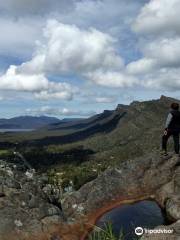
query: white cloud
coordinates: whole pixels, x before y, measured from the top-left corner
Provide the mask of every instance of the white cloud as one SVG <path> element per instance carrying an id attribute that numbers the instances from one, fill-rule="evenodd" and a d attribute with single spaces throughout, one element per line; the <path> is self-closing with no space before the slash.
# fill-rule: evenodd
<path id="1" fill-rule="evenodd" d="M 152 41 L 145 42 L 145 46 L 142 46 L 142 50 L 144 57 L 127 65 L 127 69 L 130 74 L 144 74 L 152 71 L 152 70 L 164 67 L 180 67 L 180 47 L 179 49 L 180 43 L 180 39 L 179 37 L 171 38 L 164 38 L 160 39 L 158 38 Z"/>
<path id="2" fill-rule="evenodd" d="M 102 86 L 113 87 L 111 88 L 122 87 L 120 88 L 127 87 L 131 87 L 137 84 L 138 84 L 138 79 L 132 76 L 122 72 L 114 71 L 105 71 L 97 70 L 99 71 L 91 72 L 87 73 L 86 76 L 88 78 L 93 82 Z"/>
<path id="3" fill-rule="evenodd" d="M 72 100 L 72 92 L 67 90 L 66 91 L 58 92 L 49 92 L 46 90 L 47 91 L 43 91 L 36 93 L 35 92 L 35 97 L 40 100 L 58 99 L 61 99 Z"/>
<path id="4" fill-rule="evenodd" d="M 172 32 L 176 33 L 176 32 L 180 33 L 180 21 L 179 17 L 180 9 L 180 1 L 178 0 L 152 0 L 144 6 L 141 10 L 141 11 L 134 24 L 133 27 L 136 32 L 145 33 L 145 34 L 150 33 L 161 34 L 165 32 Z"/>
<path id="5" fill-rule="evenodd" d="M 17 72 L 17 67 L 15 66 L 10 66 L 10 67 L 6 73 L 2 76 L 0 78 L 0 89 L 5 90 L 10 90 L 25 91 L 29 91 L 31 92 L 36 91 L 40 91 L 43 89 L 48 89 L 49 83 L 47 79 L 45 78 L 43 74 L 35 75 L 31 74 L 33 75 L 19 74 Z"/>
<path id="6" fill-rule="evenodd" d="M 17 0 L 7 0 L 5 1 L 0 1 L 0 11 L 1 15 L 0 20 L 1 35 L 0 42 L 0 51 L 9 56 L 20 57 L 29 57 L 33 49 L 35 41 L 40 38 L 41 39 L 42 29 L 48 18 L 56 18 L 59 22 L 70 25 L 73 24 L 84 29 L 88 29 L 90 26 L 103 32 L 107 32 L 117 37 L 123 41 L 123 38 L 130 39 L 127 35 L 127 27 L 129 29 L 130 21 L 137 13 L 144 0 L 135 1 L 133 0 L 101 0 L 81 0 L 83 1 L 75 0 L 50 0 L 33 0 L 29 1 Z M 125 47 L 118 44 L 121 49 Z M 132 46 L 133 46 L 133 39 L 131 35 Z"/>
<path id="7" fill-rule="evenodd" d="M 180 43 L 180 39 L 179 37 L 176 37 L 172 38 L 165 38 L 159 39 L 159 38 L 145 45 L 144 50 L 143 48 L 144 55 L 151 59 L 156 59 L 158 64 L 159 65 L 164 67 L 179 66 L 180 66 L 180 47 L 179 49 Z"/>
<path id="8" fill-rule="evenodd" d="M 147 73 L 153 69 L 156 65 L 156 61 L 154 59 L 150 59 L 145 57 L 143 58 L 138 60 L 130 63 L 127 66 L 127 72 L 133 75 L 134 74 L 143 74 Z"/>
<path id="9" fill-rule="evenodd" d="M 25 18 L 13 19 L 15 18 L 8 18 L 0 16 L 0 27 L 1 31 L 0 44 L 0 54 L 8 57 L 19 58 L 24 58 L 31 57 L 33 52 L 36 45 L 36 40 L 40 40 L 42 36 L 42 32 L 43 20 L 40 18 L 35 19 Z"/>
<path id="10" fill-rule="evenodd" d="M 68 100 L 72 100 L 75 93 L 76 95 L 79 91 L 78 87 L 75 87 L 65 82 L 60 83 L 56 82 L 50 82 L 50 80 L 48 85 L 49 85 L 48 89 L 41 89 L 41 91 L 37 92 L 36 91 L 34 95 L 37 99 L 42 100 L 57 99 Z"/>
<path id="11" fill-rule="evenodd" d="M 85 88 L 81 91 L 80 98 L 82 101 L 82 103 L 86 104 L 99 103 L 97 104 L 110 103 L 115 103 L 117 101 L 119 94 L 113 92 L 112 94 L 111 90 L 109 93 L 109 89 L 103 89 L 107 91 L 101 91 L 101 87 L 100 90 L 100 91 L 97 89 L 95 91 L 94 86 L 94 85 L 91 84 L 92 89 L 91 89 L 89 84 L 88 83 L 88 88 Z"/>
<path id="12" fill-rule="evenodd" d="M 55 99 L 62 99 L 71 100 L 76 90 L 68 83 L 54 82 L 48 79 L 54 76 L 66 79 L 70 76 L 76 78 L 76 82 L 84 80 L 101 86 L 119 88 L 132 88 L 136 86 L 152 88 L 153 84 L 159 89 L 163 88 L 170 89 L 170 84 L 166 82 L 165 71 L 168 78 L 172 74 L 172 82 L 178 89 L 178 74 L 180 66 L 180 35 L 180 21 L 178 17 L 180 10 L 180 0 L 150 0 L 141 10 L 133 25 L 136 35 L 139 40 L 139 49 L 136 49 L 136 40 L 129 27 L 135 14 L 137 13 L 139 8 L 145 1 L 123 0 L 122 1 L 114 0 L 110 1 L 106 0 L 99 1 L 87 0 L 70 2 L 69 7 L 67 1 L 61 1 L 53 0 L 51 7 L 49 1 L 44 0 L 36 1 L 32 0 L 29 7 L 20 0 L 8 0 L 0 5 L 1 9 L 8 14 L 18 14 L 22 11 L 23 18 L 18 17 L 16 21 L 5 18 L 4 22 L 0 18 L 0 24 L 5 31 L 7 25 L 9 27 L 6 34 L 0 40 L 0 53 L 16 53 L 20 55 L 27 51 L 26 56 L 30 56 L 30 51 L 36 46 L 32 56 L 25 62 L 19 66 L 9 68 L 7 72 L 0 77 L 0 89 L 8 90 L 27 91 L 33 94 L 36 99 L 44 100 Z M 103 102 L 108 103 L 113 102 L 113 98 L 99 95 L 94 98 L 97 103 Z M 131 62 L 126 67 L 124 62 L 128 62 L 139 56 L 139 50 L 143 57 Z M 126 54 L 127 59 L 123 60 L 122 55 L 122 49 L 127 49 Z M 41 29 L 45 24 L 45 20 L 54 17 L 54 20 L 48 20 L 43 32 Z M 64 15 L 63 11 L 58 12 L 63 5 L 66 10 Z M 14 29 L 17 34 L 17 38 L 13 37 Z M 38 27 L 34 25 L 40 19 Z M 13 10 L 13 6 L 15 2 L 17 3 Z M 45 15 L 39 16 L 44 11 Z M 43 8 L 39 9 L 43 2 Z M 30 17 L 32 13 L 34 20 Z M 134 52 L 138 55 L 133 56 Z M 72 8 L 72 12 L 68 11 Z M 132 35 L 132 39 L 128 38 Z M 137 51 L 133 52 L 135 48 Z"/>
<path id="13" fill-rule="evenodd" d="M 45 29 L 44 34 L 46 42 L 40 46 L 37 52 L 32 60 L 23 64 L 18 70 L 29 73 L 34 72 L 41 72 L 76 73 L 80 73 L 89 71 L 93 71 L 99 68 L 106 68 L 115 69 L 123 67 L 123 61 L 121 57 L 116 53 L 116 49 L 114 48 L 114 44 L 116 40 L 109 35 L 92 28 L 87 30 L 83 30 L 74 25 L 66 25 L 59 22 L 55 20 L 49 20 Z"/>
<path id="14" fill-rule="evenodd" d="M 77 116 L 86 117 L 96 114 L 94 111 L 86 111 L 74 110 L 66 108 L 61 109 L 56 107 L 46 106 L 44 106 L 38 109 L 26 109 L 26 112 L 29 114 L 41 115 L 44 114 L 50 115 L 63 116 Z"/>
<path id="15" fill-rule="evenodd" d="M 114 97 L 96 97 L 95 100 L 96 103 L 112 103 L 116 101 L 116 98 Z"/>
<path id="16" fill-rule="evenodd" d="M 23 84 L 27 85 L 28 83 L 25 79 L 24 75 L 35 81 L 35 78 L 41 79 L 39 84 L 44 83 L 47 85 L 48 80 L 44 76 L 48 74 L 75 74 L 81 77 L 86 78 L 96 84 L 97 84 L 109 87 L 132 87 L 138 80 L 124 72 L 123 73 L 124 66 L 122 58 L 117 53 L 114 44 L 117 41 L 109 35 L 92 28 L 85 30 L 80 29 L 76 26 L 62 24 L 55 20 L 48 21 L 48 22 L 44 32 L 45 42 L 39 44 L 33 58 L 28 62 L 26 62 L 21 65 L 16 67 L 13 77 L 20 78 L 18 77 L 23 76 L 25 83 L 21 84 L 21 89 Z M 61 98 L 63 94 L 51 94 L 51 92 L 43 91 L 46 88 L 42 88 L 40 93 L 36 94 L 36 98 L 47 99 L 51 96 L 54 98 Z M 6 79 L 9 75 L 9 70 L 5 77 Z M 39 93 L 42 86 L 42 85 L 39 86 Z M 70 97 L 65 94 L 68 99 Z"/>
<path id="17" fill-rule="evenodd" d="M 55 95 L 55 99 L 56 98 L 68 100 L 72 99 L 73 92 L 73 88 L 70 84 L 64 83 L 57 83 L 49 81 L 48 80 L 42 73 L 40 74 L 32 74 L 30 75 L 22 73 L 18 73 L 17 71 L 18 67 L 16 66 L 10 66 L 10 67 L 6 73 L 0 77 L 0 89 L 3 90 L 7 90 L 22 91 L 35 93 L 35 97 L 42 99 L 54 98 Z"/>
<path id="18" fill-rule="evenodd" d="M 162 90 L 175 91 L 179 91 L 180 89 L 180 68 L 173 68 L 167 69 L 169 68 L 165 68 L 158 70 L 151 73 L 145 76 L 142 84 L 147 88 Z"/>
<path id="19" fill-rule="evenodd" d="M 179 18 L 180 6 L 180 0 L 171 0 L 173 1 L 165 0 L 152 0 L 144 6 L 141 10 L 134 24 L 133 23 L 133 28 L 137 33 L 140 40 L 139 43 L 139 47 L 142 53 L 142 58 L 128 64 L 126 68 L 127 72 L 132 75 L 135 75 L 139 80 L 140 85 L 145 87 L 148 89 L 154 89 L 170 91 L 175 91 L 180 90 L 180 22 Z"/>

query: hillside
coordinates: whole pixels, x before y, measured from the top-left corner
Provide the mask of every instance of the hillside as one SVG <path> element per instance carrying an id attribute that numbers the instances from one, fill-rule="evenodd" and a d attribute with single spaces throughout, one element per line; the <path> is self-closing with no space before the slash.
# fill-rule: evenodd
<path id="1" fill-rule="evenodd" d="M 86 119 L 77 119 L 73 121 L 60 120 L 56 118 L 44 117 L 29 117 L 31 116 L 9 119 L 8 121 L 12 124 L 22 125 L 19 127 L 29 128 L 46 125 L 38 130 L 31 133 L 21 134 L 13 134 L 14 137 L 18 137 L 23 140 L 29 139 L 43 145 L 46 144 L 62 144 L 75 142 L 89 138 L 94 139 L 103 137 L 104 141 L 111 136 L 111 142 L 115 142 L 118 139 L 119 142 L 124 145 L 128 140 L 131 140 L 137 137 L 138 133 L 150 129 L 154 131 L 162 128 L 171 102 L 179 100 L 163 96 L 162 95 L 160 99 L 140 102 L 135 101 L 128 105 L 119 104 L 115 110 L 106 110 L 102 113 L 98 114 Z M 4 120 L 0 120 L 0 125 L 1 125 Z"/>
<path id="2" fill-rule="evenodd" d="M 160 99 L 140 102 L 133 102 L 129 105 L 125 105 L 119 104 L 116 109 L 110 111 L 106 110 L 102 113 L 87 119 L 81 119 L 74 122 L 56 123 L 32 132 L 16 134 L 0 134 L 1 147 L 5 141 L 5 143 L 18 141 L 20 145 L 24 149 L 31 146 L 39 148 L 40 147 L 51 153 L 60 154 L 59 157 L 53 155 L 57 162 L 62 160 L 62 153 L 66 160 L 73 159 L 77 162 L 80 157 L 76 157 L 81 155 L 83 159 L 90 159 L 93 161 L 103 163 L 107 166 L 110 164 L 115 164 L 120 161 L 145 154 L 147 151 L 156 150 L 160 148 L 161 137 L 169 107 L 172 102 L 178 100 L 163 96 Z M 45 160 L 45 157 L 40 156 Z"/>
<path id="3" fill-rule="evenodd" d="M 89 119 L 80 122 L 72 125 L 64 125 L 58 130 L 48 129 L 48 136 L 45 137 L 39 140 L 35 140 L 33 144 L 42 145 L 56 145 L 62 146 L 62 144 L 70 145 L 69 147 L 81 145 L 86 149 L 89 149 L 95 153 L 95 158 L 106 162 L 110 159 L 115 162 L 136 156 L 140 156 L 153 149 L 160 149 L 162 131 L 163 131 L 167 114 L 171 103 L 178 100 L 163 96 L 160 99 L 141 102 L 133 102 L 129 105 L 118 105 L 114 111 L 106 111 Z M 55 131 L 55 137 L 53 135 Z"/>
<path id="4" fill-rule="evenodd" d="M 174 229 L 173 239 L 179 239 L 179 178 L 180 174 L 179 158 L 171 153 L 166 157 L 161 157 L 158 151 L 165 120 L 171 103 L 178 100 L 163 96 L 159 99 L 141 102 L 133 102 L 129 105 L 118 105 L 114 111 L 105 111 L 88 119 L 80 120 L 74 122 L 58 123 L 49 125 L 31 133 L 17 134 L 1 134 L 1 142 L 5 139 L 12 142 L 19 140 L 19 144 L 14 155 L 14 148 L 7 154 L 1 150 L 0 173 L 2 177 L 2 187 L 0 193 L 2 208 L 0 208 L 0 239 L 32 239 L 31 236 L 37 236 L 37 239 L 45 239 L 46 235 L 54 237 L 50 239 L 65 239 L 70 240 L 86 239 L 88 233 L 95 224 L 97 219 L 108 211 L 122 204 L 126 204 L 148 199 L 158 202 L 164 213 L 169 226 L 162 226 Z M 35 170 L 24 166 L 24 158 Z M 16 151 L 23 153 L 18 156 Z M 27 199 L 27 190 L 30 195 Z"/>
<path id="5" fill-rule="evenodd" d="M 78 120 L 74 122 L 56 123 L 40 129 L 32 133 L 26 133 L 24 136 L 26 142 L 26 138 L 31 139 L 33 144 L 41 145 L 41 146 L 54 144 L 56 145 L 74 143 L 83 141 L 83 145 L 90 146 L 97 150 L 108 150 L 115 146 L 125 146 L 125 145 L 135 141 L 142 141 L 142 138 L 146 138 L 145 143 L 151 141 L 152 138 L 159 141 L 160 140 L 155 138 L 158 137 L 164 127 L 166 116 L 169 110 L 170 103 L 178 100 L 163 96 L 160 99 L 141 102 L 133 102 L 129 105 L 125 105 L 119 104 L 115 110 L 106 110 L 102 113 L 89 118 L 88 119 Z"/>

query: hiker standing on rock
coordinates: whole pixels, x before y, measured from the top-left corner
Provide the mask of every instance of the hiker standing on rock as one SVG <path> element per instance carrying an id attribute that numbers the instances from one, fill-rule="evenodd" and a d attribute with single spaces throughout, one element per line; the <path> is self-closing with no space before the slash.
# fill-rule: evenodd
<path id="1" fill-rule="evenodd" d="M 167 143 L 170 136 L 173 136 L 174 143 L 174 147 L 175 153 L 179 155 L 179 143 L 180 125 L 180 117 L 179 104 L 177 103 L 172 103 L 171 105 L 171 109 L 167 117 L 164 134 L 162 138 L 162 147 L 163 153 L 166 157 L 167 153 Z"/>

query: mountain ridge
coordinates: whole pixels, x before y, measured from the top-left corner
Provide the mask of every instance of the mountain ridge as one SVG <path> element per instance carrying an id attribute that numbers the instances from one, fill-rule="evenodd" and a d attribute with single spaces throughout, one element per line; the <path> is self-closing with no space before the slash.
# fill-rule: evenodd
<path id="1" fill-rule="evenodd" d="M 10 140 L 12 142 L 18 142 L 23 146 L 46 146 L 53 145 L 60 149 L 69 149 L 83 146 L 83 148 L 95 153 L 95 157 L 99 159 L 99 161 L 113 157 L 114 161 L 119 161 L 119 159 L 127 159 L 133 156 L 138 156 L 143 154 L 152 149 L 159 149 L 166 118 L 169 111 L 170 104 L 175 101 L 180 102 L 178 99 L 167 97 L 162 95 L 159 99 L 155 99 L 146 101 L 134 101 L 128 105 L 118 104 L 114 110 L 106 110 L 89 118 L 78 120 L 74 122 L 70 122 L 53 125 L 49 125 L 32 132 L 25 133 L 0 135 L 0 142 L 2 143 Z"/>
<path id="2" fill-rule="evenodd" d="M 159 99 L 152 100 L 148 101 L 134 101 L 128 105 L 118 104 L 114 110 L 105 110 L 101 113 L 86 119 L 83 119 L 72 122 L 56 124 L 55 128 L 51 124 L 43 129 L 47 131 L 47 136 L 44 136 L 44 138 L 53 137 L 53 132 L 57 132 L 54 137 L 67 136 L 70 142 L 74 142 L 71 138 L 75 133 L 78 142 L 79 138 L 84 139 L 91 137 L 100 133 L 113 132 L 120 128 L 121 123 L 123 125 L 122 128 L 124 128 L 125 122 L 130 122 L 130 126 L 139 124 L 137 127 L 140 128 L 141 123 L 149 125 L 149 118 L 152 118 L 152 121 L 157 120 L 157 114 L 159 118 L 160 116 L 159 123 L 156 124 L 161 128 L 160 124 L 163 125 L 163 118 L 165 119 L 167 113 L 171 103 L 174 101 L 179 101 L 179 100 L 167 97 L 162 95 Z M 85 134 L 92 130 L 95 129 L 91 134 Z M 115 119 L 118 121 L 111 121 Z M 144 119 L 147 121 L 143 123 Z M 135 122 L 139 119 L 139 122 Z M 109 128 L 112 131 L 108 131 Z M 79 137 L 80 134 L 83 137 Z M 138 118 L 143 118 L 142 120 Z"/>

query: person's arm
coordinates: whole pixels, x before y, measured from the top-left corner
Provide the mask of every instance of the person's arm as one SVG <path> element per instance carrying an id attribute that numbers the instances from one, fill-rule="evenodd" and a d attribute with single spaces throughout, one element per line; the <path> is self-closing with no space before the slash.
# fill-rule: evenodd
<path id="1" fill-rule="evenodd" d="M 169 124 L 170 124 L 173 117 L 171 113 L 169 113 L 166 120 L 165 129 L 167 130 L 169 126 Z"/>

